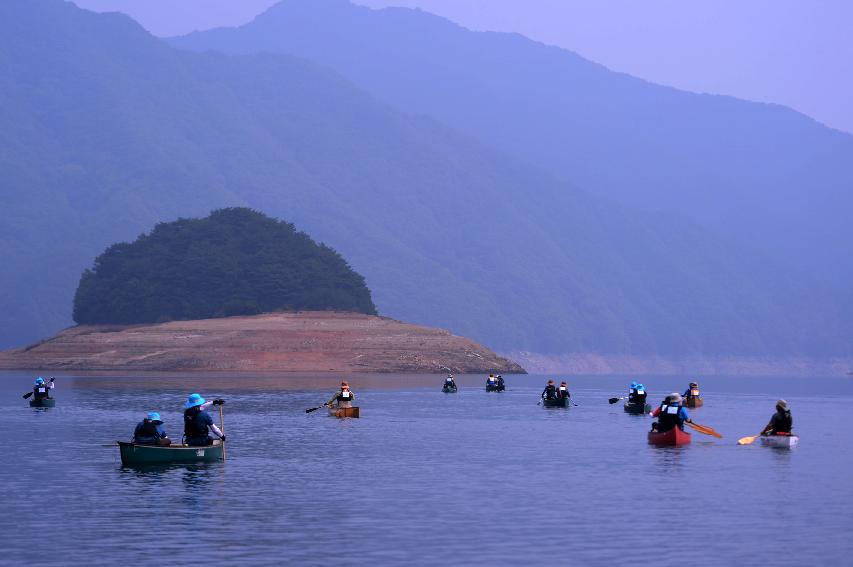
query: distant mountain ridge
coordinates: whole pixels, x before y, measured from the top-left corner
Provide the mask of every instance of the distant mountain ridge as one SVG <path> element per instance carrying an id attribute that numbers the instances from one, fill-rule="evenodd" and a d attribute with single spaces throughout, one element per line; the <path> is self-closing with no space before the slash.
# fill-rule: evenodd
<path id="1" fill-rule="evenodd" d="M 700 95 L 660 86 L 607 69 L 566 50 L 541 44 L 515 34 L 470 31 L 447 20 L 419 10 L 392 8 L 374 10 L 343 0 L 283 0 L 245 26 L 199 32 L 170 40 L 174 45 L 201 50 L 213 49 L 228 53 L 276 52 L 296 55 L 328 66 L 363 88 L 403 110 L 430 115 L 528 163 L 541 167 L 589 191 L 645 211 L 668 211 L 686 215 L 740 245 L 774 256 L 780 263 L 846 290 L 853 275 L 853 238 L 849 237 L 849 217 L 853 209 L 853 136 L 826 127 L 783 106 L 747 102 L 724 96 Z"/>
<path id="2" fill-rule="evenodd" d="M 289 221 L 342 253 L 365 279 L 381 314 L 447 329 L 500 350 L 562 355 L 577 352 L 672 355 L 683 354 L 849 356 L 853 347 L 849 306 L 754 252 L 671 216 L 637 212 L 587 193 L 430 118 L 397 111 L 328 69 L 301 58 L 270 54 L 231 56 L 180 51 L 144 32 L 133 20 L 117 14 L 95 15 L 58 0 L 8 0 L 0 4 L 0 204 L 0 312 L 0 344 L 19 345 L 45 336 L 70 322 L 71 295 L 82 271 L 108 243 L 133 238 L 156 222 L 203 215 L 217 207 L 246 206 Z"/>

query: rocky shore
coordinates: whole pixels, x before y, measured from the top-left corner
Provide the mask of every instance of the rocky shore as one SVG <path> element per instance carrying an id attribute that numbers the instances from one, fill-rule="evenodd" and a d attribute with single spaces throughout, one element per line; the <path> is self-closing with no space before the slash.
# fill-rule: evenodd
<path id="1" fill-rule="evenodd" d="M 454 335 L 444 330 L 409 324 L 387 318 L 349 313 L 327 312 L 299 312 L 126 326 L 101 325 L 71 327 L 51 338 L 24 348 L 0 352 L 0 369 L 24 369 L 62 371 L 157 371 L 300 372 L 459 373 L 498 372 L 506 374 L 526 372 L 521 366 L 468 339 Z"/>

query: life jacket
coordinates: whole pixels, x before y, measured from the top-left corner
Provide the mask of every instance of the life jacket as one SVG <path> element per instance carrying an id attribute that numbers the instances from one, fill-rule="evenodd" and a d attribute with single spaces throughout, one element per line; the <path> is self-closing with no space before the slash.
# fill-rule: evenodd
<path id="1" fill-rule="evenodd" d="M 339 402 L 343 402 L 352 401 L 354 397 L 351 391 L 348 390 L 346 391 L 341 390 L 338 394 L 336 400 Z"/>
<path id="2" fill-rule="evenodd" d="M 35 386 L 33 390 L 35 399 L 44 399 L 49 397 L 49 391 L 46 385 L 39 385 Z"/>
<path id="3" fill-rule="evenodd" d="M 558 390 L 558 398 L 571 397 L 567 388 L 561 386 Z"/>
<path id="4" fill-rule="evenodd" d="M 135 432 L 134 441 L 138 443 L 153 443 L 162 437 L 157 427 L 153 422 L 146 418 L 140 423 Z"/>
<path id="5" fill-rule="evenodd" d="M 203 413 L 200 406 L 198 406 L 184 410 L 184 434 L 186 438 L 203 438 L 208 436 L 209 429 L 207 425 L 200 420 L 199 416 Z"/>
<path id="6" fill-rule="evenodd" d="M 790 411 L 780 412 L 777 411 L 773 425 L 773 434 L 790 434 L 792 428 L 793 422 L 792 416 Z"/>
<path id="7" fill-rule="evenodd" d="M 700 390 L 697 388 L 689 388 L 687 393 L 687 397 L 690 398 L 699 398 L 700 396 Z"/>
<path id="8" fill-rule="evenodd" d="M 556 387 L 553 385 L 547 385 L 543 391 L 543 395 L 546 399 L 550 400 L 556 398 Z"/>
<path id="9" fill-rule="evenodd" d="M 683 422 L 683 418 L 679 415 L 681 407 L 680 404 L 668 404 L 664 402 L 660 407 L 660 412 L 658 420 L 658 431 L 667 431 L 677 426 L 682 428 Z"/>

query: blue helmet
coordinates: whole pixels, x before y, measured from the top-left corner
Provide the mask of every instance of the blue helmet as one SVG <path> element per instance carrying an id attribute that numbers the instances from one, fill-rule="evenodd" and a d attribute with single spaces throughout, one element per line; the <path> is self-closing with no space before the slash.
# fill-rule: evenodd
<path id="1" fill-rule="evenodd" d="M 157 412 L 152 412 L 154 411 L 147 413 L 147 419 L 151 421 L 158 421 L 162 422 L 161 415 Z"/>
<path id="2" fill-rule="evenodd" d="M 34 384 L 37 386 L 42 385 L 46 382 L 45 381 L 43 377 L 38 377 L 35 381 Z"/>
<path id="3" fill-rule="evenodd" d="M 205 404 L 206 400 L 198 393 L 193 393 L 189 395 L 185 404 L 185 409 L 187 409 Z"/>

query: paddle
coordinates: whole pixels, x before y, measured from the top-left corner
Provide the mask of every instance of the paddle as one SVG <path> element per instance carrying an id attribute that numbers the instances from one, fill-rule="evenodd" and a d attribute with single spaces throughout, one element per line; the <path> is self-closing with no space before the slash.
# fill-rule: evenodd
<path id="1" fill-rule="evenodd" d="M 701 433 L 718 438 L 722 438 L 722 435 L 720 434 L 711 427 L 685 421 L 684 423 L 693 429 Z"/>
<path id="2" fill-rule="evenodd" d="M 224 437 L 225 439 L 224 423 L 223 410 L 223 406 L 226 401 L 221 399 L 219 400 L 215 400 L 214 403 L 219 406 L 220 422 L 220 432 L 221 430 L 223 441 L 221 439 L 223 463 L 226 459 L 226 451 Z"/>
<path id="3" fill-rule="evenodd" d="M 627 398 L 628 397 L 615 397 L 609 399 L 609 404 L 614 404 L 621 400 L 623 400 Z"/>
<path id="4" fill-rule="evenodd" d="M 328 402 L 322 405 L 317 407 L 311 408 L 305 410 L 305 413 L 310 413 L 318 410 L 328 406 Z"/>
<path id="5" fill-rule="evenodd" d="M 738 440 L 738 444 L 741 445 L 747 445 L 751 444 L 758 438 L 762 435 L 761 432 L 760 434 L 753 436 L 744 437 Z"/>

